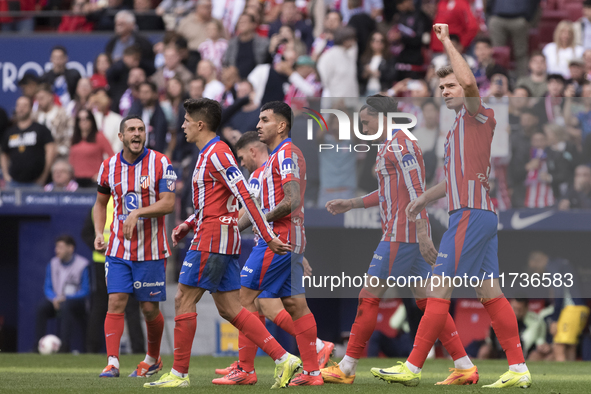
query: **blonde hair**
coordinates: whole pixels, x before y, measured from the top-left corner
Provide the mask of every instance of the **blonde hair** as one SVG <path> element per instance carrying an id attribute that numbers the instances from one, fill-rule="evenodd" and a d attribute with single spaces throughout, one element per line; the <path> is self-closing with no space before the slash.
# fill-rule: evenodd
<path id="1" fill-rule="evenodd" d="M 574 33 L 573 23 L 567 20 L 563 20 L 559 22 L 554 31 L 553 38 L 554 43 L 556 44 L 556 48 L 557 54 L 560 47 L 559 39 L 560 33 L 565 28 L 569 30 L 571 35 L 571 41 L 570 46 L 573 50 L 575 46 Z"/>

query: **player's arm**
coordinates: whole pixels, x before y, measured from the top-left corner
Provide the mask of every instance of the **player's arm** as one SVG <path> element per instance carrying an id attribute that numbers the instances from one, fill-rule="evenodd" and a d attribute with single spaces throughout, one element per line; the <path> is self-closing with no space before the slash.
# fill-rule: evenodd
<path id="1" fill-rule="evenodd" d="M 104 231 L 106 220 L 107 205 L 111 196 L 110 194 L 106 194 L 105 192 L 110 193 L 110 190 L 103 187 L 99 185 L 99 190 L 97 193 L 97 198 L 93 210 L 93 215 L 94 229 L 95 235 L 94 246 L 95 250 L 99 251 L 104 253 L 106 247 L 104 239 Z"/>
<path id="2" fill-rule="evenodd" d="M 465 104 L 468 111 L 472 115 L 476 113 L 480 107 L 480 100 L 475 98 L 479 98 L 480 96 L 476 81 L 472 71 L 463 57 L 452 44 L 449 35 L 449 28 L 447 24 L 434 24 L 433 29 L 437 37 L 442 43 L 447 53 L 456 78 L 464 91 L 465 98 Z"/>
<path id="3" fill-rule="evenodd" d="M 179 241 L 185 237 L 189 232 L 191 230 L 195 232 L 196 231 L 195 214 L 191 214 L 183 223 L 173 229 L 171 236 L 172 242 L 174 247 L 176 247 Z"/>
<path id="4" fill-rule="evenodd" d="M 411 221 L 415 221 L 417 216 L 421 213 L 430 202 L 437 200 L 446 196 L 446 181 L 444 180 L 435 186 L 429 189 L 424 193 L 416 199 L 410 202 L 407 206 L 405 211 L 407 216 Z"/>
<path id="5" fill-rule="evenodd" d="M 429 264 L 433 266 L 436 261 L 438 253 L 434 246 L 430 236 L 428 232 L 428 218 L 421 218 L 416 221 L 417 236 L 418 238 L 420 251 L 422 256 Z"/>
<path id="6" fill-rule="evenodd" d="M 159 199 L 156 203 L 143 207 L 137 209 L 130 212 L 123 225 L 123 233 L 125 238 L 129 240 L 131 239 L 139 217 L 148 218 L 155 218 L 163 216 L 173 212 L 176 197 L 174 192 L 169 192 L 160 190 Z"/>
<path id="7" fill-rule="evenodd" d="M 350 199 L 337 199 L 328 201 L 325 206 L 330 213 L 334 215 L 344 213 L 352 209 L 367 208 L 379 205 L 379 197 L 378 190 L 375 191 L 362 197 L 358 197 Z"/>
<path id="8" fill-rule="evenodd" d="M 283 184 L 284 197 L 282 200 L 273 210 L 267 213 L 266 218 L 268 222 L 273 222 L 282 218 L 290 214 L 294 211 L 299 207 L 301 201 L 300 194 L 300 186 L 298 182 L 293 180 Z"/>

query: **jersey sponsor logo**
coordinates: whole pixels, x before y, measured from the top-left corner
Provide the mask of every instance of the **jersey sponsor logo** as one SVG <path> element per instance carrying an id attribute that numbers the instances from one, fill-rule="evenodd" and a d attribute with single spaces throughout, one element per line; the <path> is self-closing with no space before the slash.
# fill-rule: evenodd
<path id="1" fill-rule="evenodd" d="M 242 271 L 244 271 L 252 274 L 253 273 L 253 269 L 250 268 L 245 265 L 242 269 Z"/>
<path id="2" fill-rule="evenodd" d="M 241 172 L 234 166 L 229 166 L 226 170 L 226 176 L 230 184 L 234 185 L 240 181 L 243 177 Z"/>
<path id="3" fill-rule="evenodd" d="M 129 192 L 131 193 L 127 193 L 124 197 L 124 205 L 128 213 L 135 210 L 139 208 L 139 200 L 138 195 L 134 192 Z"/>
<path id="4" fill-rule="evenodd" d="M 150 177 L 148 176 L 141 176 L 140 179 L 140 183 L 142 188 L 145 189 L 149 188 L 150 184 Z"/>
<path id="5" fill-rule="evenodd" d="M 219 218 L 220 222 L 227 225 L 231 224 L 233 222 L 237 223 L 238 222 L 237 218 L 230 217 L 226 216 L 222 216 L 220 217 Z"/>
<path id="6" fill-rule="evenodd" d="M 155 287 L 164 286 L 164 282 L 153 282 L 151 283 L 147 282 L 143 282 L 142 285 L 144 287 Z"/>
<path id="7" fill-rule="evenodd" d="M 162 179 L 166 179 L 166 184 L 168 189 L 172 192 L 174 192 L 176 188 L 176 184 L 177 176 L 174 170 L 172 165 L 168 165 L 168 166 Z"/>
<path id="8" fill-rule="evenodd" d="M 380 262 L 383 258 L 383 257 L 377 254 L 374 254 L 373 257 L 373 259 L 380 260 Z"/>
<path id="9" fill-rule="evenodd" d="M 449 255 L 441 252 L 439 252 L 438 255 L 438 257 L 445 258 L 449 257 L 447 256 Z"/>
<path id="10" fill-rule="evenodd" d="M 402 168 L 408 171 L 408 170 L 417 169 L 419 168 L 419 164 L 416 158 L 416 157 L 409 153 L 406 153 L 402 158 Z"/>
<path id="11" fill-rule="evenodd" d="M 254 178 L 250 181 L 249 185 L 249 189 L 250 193 L 256 196 L 257 196 L 260 194 L 261 186 L 259 180 L 255 178 Z"/>
<path id="12" fill-rule="evenodd" d="M 295 165 L 292 159 L 290 158 L 285 158 L 281 164 L 281 168 L 280 173 L 282 177 L 290 174 L 294 174 L 295 172 Z"/>

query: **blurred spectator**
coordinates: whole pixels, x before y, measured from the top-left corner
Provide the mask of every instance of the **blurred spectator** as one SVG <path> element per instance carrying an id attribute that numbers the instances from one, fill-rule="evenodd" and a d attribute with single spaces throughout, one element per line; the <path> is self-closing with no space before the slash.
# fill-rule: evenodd
<path id="1" fill-rule="evenodd" d="M 509 109 L 509 124 L 511 128 L 511 132 L 517 131 L 520 127 L 520 119 L 522 111 L 527 107 L 529 107 L 530 98 L 532 97 L 530 90 L 525 86 L 520 85 L 515 88 L 509 102 L 508 111 Z"/>
<path id="2" fill-rule="evenodd" d="M 574 39 L 574 32 L 572 22 L 563 19 L 555 28 L 553 42 L 546 44 L 543 49 L 543 53 L 546 58 L 548 73 L 553 74 L 560 74 L 566 79 L 570 78 L 570 73 L 568 67 L 569 61 L 574 58 L 581 58 L 584 51 L 583 47 L 576 45 Z"/>
<path id="3" fill-rule="evenodd" d="M 251 83 L 247 81 L 242 81 L 237 84 L 237 102 L 233 105 L 241 107 L 227 120 L 229 121 L 223 123 L 223 127 L 228 127 L 234 130 L 238 130 L 242 134 L 248 131 L 255 130 L 259 120 L 260 106 L 253 101 L 254 99 L 253 89 Z"/>
<path id="4" fill-rule="evenodd" d="M 79 72 L 74 69 L 68 69 L 66 65 L 68 61 L 68 57 L 66 49 L 61 46 L 54 46 L 51 52 L 50 61 L 52 64 L 52 69 L 44 74 L 41 78 L 41 82 L 48 83 L 52 88 L 53 92 L 59 99 L 62 106 L 66 106 L 75 94 L 75 91 L 78 81 L 81 77 Z"/>
<path id="5" fill-rule="evenodd" d="M 583 0 L 583 16 L 574 24 L 575 38 L 576 45 L 579 45 L 586 49 L 591 49 L 591 0 Z"/>
<path id="6" fill-rule="evenodd" d="M 110 68 L 112 64 L 109 56 L 104 53 L 102 53 L 97 56 L 93 65 L 93 74 L 90 79 L 93 89 L 100 88 L 104 88 L 108 86 L 107 76 L 106 74 L 108 69 Z"/>
<path id="7" fill-rule="evenodd" d="M 493 98 L 497 99 L 506 98 L 510 95 L 510 89 L 508 76 L 506 70 L 502 67 L 495 65 L 487 71 L 486 79 L 491 81 L 487 96 Z M 503 102 L 508 103 L 508 100 Z"/>
<path id="8" fill-rule="evenodd" d="M 56 159 L 51 168 L 51 174 L 52 182 L 51 182 L 44 186 L 44 191 L 48 192 L 53 191 L 62 191 L 73 192 L 77 190 L 79 186 L 77 182 L 73 179 L 74 175 L 74 169 L 65 157 Z"/>
<path id="9" fill-rule="evenodd" d="M 81 326 L 82 335 L 85 336 L 86 330 L 86 300 L 90 293 L 89 264 L 88 260 L 75 252 L 76 244 L 73 238 L 68 235 L 63 235 L 57 238 L 55 245 L 55 257 L 52 258 L 47 266 L 44 287 L 45 298 L 37 308 L 36 333 L 36 344 L 46 333 L 47 321 L 51 318 L 59 317 L 60 325 L 59 336 L 62 342 L 60 352 L 65 353 L 70 352 L 70 343 L 74 330 L 74 324 L 77 320 Z"/>
<path id="10" fill-rule="evenodd" d="M 103 134 L 98 131 L 97 125 L 94 117 L 90 111 L 83 109 L 77 113 L 75 123 L 69 160 L 74 169 L 74 177 L 77 183 L 82 187 L 92 187 L 96 185 L 98 173 L 101 163 L 106 159 L 114 155 L 114 153 L 109 142 Z"/>
<path id="11" fill-rule="evenodd" d="M 531 137 L 530 142 L 531 146 L 529 160 L 525 167 L 527 174 L 525 182 L 526 190 L 525 203 L 525 207 L 532 208 L 544 208 L 554 205 L 554 194 L 552 188 L 552 176 L 549 174 L 546 149 L 548 146 L 547 138 L 545 134 L 541 132 L 536 132 Z"/>
<path id="12" fill-rule="evenodd" d="M 32 32 L 35 28 L 35 18 L 31 17 L 1 17 L 0 20 L 1 28 L 3 32 L 19 32 L 23 33 Z M 6 7 L 5 11 L 35 11 L 40 10 L 45 1 L 38 0 L 18 0 L 7 0 L 2 7 Z"/>
<path id="13" fill-rule="evenodd" d="M 72 14 L 62 16 L 61 21 L 58 27 L 57 32 L 74 32 L 78 31 L 89 32 L 94 29 L 94 23 L 88 20 L 87 19 L 84 13 L 86 4 L 87 4 L 86 0 L 75 0 L 72 4 Z"/>
<path id="14" fill-rule="evenodd" d="M 371 35 L 376 29 L 376 22 L 369 14 L 364 12 L 362 5 L 364 0 L 348 0 L 349 7 L 352 13 L 352 15 L 347 24 L 348 27 L 355 29 L 357 40 L 358 54 L 364 53 L 369 42 Z"/>
<path id="15" fill-rule="evenodd" d="M 195 8 L 195 0 L 162 0 L 155 10 L 157 15 L 161 16 L 165 24 L 167 30 L 174 30 L 182 17 L 186 15 L 190 12 Z"/>
<path id="16" fill-rule="evenodd" d="M 481 96 L 488 96 L 490 87 L 489 71 L 494 67 L 498 70 L 502 70 L 502 74 L 506 76 L 508 75 L 507 71 L 500 65 L 496 65 L 493 56 L 493 49 L 491 41 L 488 37 L 482 37 L 476 39 L 474 43 L 474 54 L 476 58 L 477 64 L 474 74 L 476 79 Z"/>
<path id="17" fill-rule="evenodd" d="M 370 42 L 365 52 L 360 59 L 360 93 L 365 96 L 370 96 L 382 91 L 386 91 L 391 85 L 393 81 L 389 63 L 388 62 L 390 54 L 386 46 L 386 36 L 380 32 L 373 32 Z"/>
<path id="18" fill-rule="evenodd" d="M 583 54 L 583 58 L 585 66 L 585 74 L 587 79 L 591 81 L 591 49 L 587 49 Z"/>
<path id="19" fill-rule="evenodd" d="M 191 156 L 197 149 L 195 145 L 187 142 L 185 136 L 182 126 L 184 122 L 185 112 L 186 114 L 182 101 L 179 105 L 177 113 L 178 113 L 175 129 L 176 129 L 176 143 L 173 155 L 173 160 L 181 162 L 186 158 Z M 201 77 L 197 77 L 192 79 L 188 87 L 189 98 L 196 99 L 202 98 L 205 85 L 205 80 Z M 191 204 L 190 188 L 186 188 L 184 191 L 184 204 Z M 185 201 L 187 197 L 190 201 Z M 188 171 L 192 173 L 192 169 Z"/>
<path id="20" fill-rule="evenodd" d="M 423 122 L 421 126 L 414 127 L 413 134 L 417 139 L 423 153 L 424 164 L 425 168 L 425 175 L 427 184 L 430 184 L 434 178 L 436 170 L 441 164 L 437 157 L 436 152 L 437 145 L 439 138 L 440 109 L 436 102 L 431 99 L 422 102 L 421 109 Z"/>
<path id="21" fill-rule="evenodd" d="M 36 96 L 38 104 L 38 109 L 33 115 L 33 120 L 46 127 L 51 131 L 53 139 L 56 145 L 57 154 L 61 156 L 67 156 L 69 151 L 72 134 L 72 130 L 69 123 L 69 118 L 64 107 L 57 106 L 54 101 L 54 97 L 51 88 L 48 84 L 41 84 L 38 92 Z"/>
<path id="22" fill-rule="evenodd" d="M 207 25 L 212 19 L 212 0 L 196 0 L 195 12 L 188 15 L 181 20 L 177 28 L 177 32 L 187 40 L 189 49 L 195 51 L 199 51 L 199 45 L 207 39 Z"/>
<path id="23" fill-rule="evenodd" d="M 343 20 L 341 14 L 337 11 L 332 10 L 327 13 L 324 20 L 324 30 L 313 42 L 311 50 L 311 56 L 314 61 L 318 61 L 319 56 L 334 45 L 334 34 L 343 24 Z"/>
<path id="24" fill-rule="evenodd" d="M 202 59 L 210 60 L 215 66 L 218 73 L 220 73 L 222 68 L 222 59 L 228 47 L 228 42 L 224 37 L 224 29 L 222 24 L 219 20 L 213 19 L 207 25 L 207 39 L 199 45 L 199 52 Z"/>
<path id="25" fill-rule="evenodd" d="M 290 85 L 285 96 L 284 101 L 294 109 L 303 107 L 306 103 L 305 98 L 314 97 L 320 97 L 322 92 L 322 85 L 318 78 L 315 68 L 315 63 L 310 56 L 305 55 L 298 57 L 293 67 L 293 71 L 287 70 Z"/>
<path id="26" fill-rule="evenodd" d="M 530 161 L 530 140 L 533 135 L 541 132 L 539 117 L 538 113 L 533 109 L 525 107 L 521 112 L 520 117 L 520 127 L 513 130 L 510 136 L 511 157 L 507 173 L 508 186 L 512 189 L 511 200 L 511 204 L 513 208 L 519 208 L 524 206 L 526 190 L 525 189 L 525 183 L 528 172 L 525 167 Z"/>
<path id="27" fill-rule="evenodd" d="M 106 2 L 102 1 L 90 2 L 88 9 L 90 11 L 86 16 L 89 21 L 94 22 L 94 30 L 101 31 L 112 31 L 115 27 L 115 17 L 118 12 L 122 10 L 126 10 L 131 7 L 122 0 L 107 0 Z"/>
<path id="28" fill-rule="evenodd" d="M 134 15 L 131 11 L 124 10 L 117 13 L 115 17 L 115 35 L 107 42 L 104 52 L 112 59 L 113 63 L 123 59 L 125 50 L 131 46 L 135 46 L 139 49 L 140 55 L 140 61 L 153 64 L 155 56 L 150 41 L 143 36 L 136 32 L 136 19 Z"/>
<path id="29" fill-rule="evenodd" d="M 194 75 L 181 63 L 181 59 L 178 50 L 173 46 L 169 46 L 164 49 L 164 66 L 158 69 L 150 79 L 157 87 L 159 95 L 163 97 L 165 94 L 167 82 L 170 79 L 177 77 L 181 80 L 183 84 L 188 84 Z"/>
<path id="30" fill-rule="evenodd" d="M 215 100 L 220 100 L 221 97 L 225 90 L 224 85 L 218 80 L 217 80 L 215 67 L 211 61 L 207 60 L 201 60 L 197 67 L 197 75 L 205 79 L 206 83 L 203 94 L 203 97 Z"/>
<path id="31" fill-rule="evenodd" d="M 0 144 L 3 139 L 4 133 L 10 124 L 11 124 L 8 115 L 4 109 L 4 108 L 0 107 Z"/>
<path id="32" fill-rule="evenodd" d="M 140 84 L 146 81 L 146 75 L 143 69 L 137 67 L 130 70 L 128 76 L 127 85 L 128 87 L 123 94 L 119 102 L 119 111 L 120 115 L 124 117 L 128 115 L 130 109 L 135 100 L 137 100 L 139 95 L 139 88 Z"/>
<path id="33" fill-rule="evenodd" d="M 281 57 L 286 48 L 293 48 L 296 52 L 297 56 L 303 55 L 307 53 L 306 47 L 300 39 L 296 37 L 294 30 L 289 25 L 285 25 L 280 28 L 278 33 L 272 36 L 269 42 L 269 46 L 268 50 L 269 54 L 272 58 L 272 64 L 275 64 L 281 61 Z"/>
<path id="34" fill-rule="evenodd" d="M 221 81 L 224 85 L 225 90 L 220 100 L 220 104 L 222 105 L 222 108 L 226 108 L 234 103 L 236 96 L 236 87 L 237 83 L 241 80 L 237 67 L 232 66 L 228 66 L 223 69 L 221 75 Z"/>
<path id="35" fill-rule="evenodd" d="M 165 100 L 160 101 L 160 105 L 166 117 L 169 130 L 174 130 L 176 125 L 179 107 L 182 105 L 186 95 L 184 89 L 185 85 L 181 79 L 177 77 L 173 77 L 167 81 Z"/>
<path id="36" fill-rule="evenodd" d="M 319 75 L 324 87 L 323 96 L 328 97 L 359 97 L 359 88 L 357 80 L 357 49 L 355 31 L 349 27 L 343 27 L 336 31 L 335 36 L 335 45 L 324 53 L 319 59 L 317 64 L 317 68 Z"/>
<path id="37" fill-rule="evenodd" d="M 575 167 L 574 180 L 572 185 L 568 191 L 560 201 L 557 208 L 561 210 L 578 209 L 591 209 L 591 166 L 584 164 Z"/>
<path id="38" fill-rule="evenodd" d="M 146 126 L 146 148 L 152 149 L 162 153 L 165 152 L 167 145 L 167 137 L 168 125 L 166 117 L 158 101 L 158 93 L 156 85 L 151 82 L 143 82 L 139 88 L 139 100 L 134 101 L 128 115 L 139 115 Z"/>
<path id="39" fill-rule="evenodd" d="M 375 329 L 367 344 L 367 357 L 378 357 L 383 354 L 387 357 L 407 357 L 412 350 L 412 344 L 413 340 L 409 332 L 406 309 L 401 299 L 396 299 L 389 298 L 380 300 Z"/>
<path id="40" fill-rule="evenodd" d="M 438 2 L 437 11 L 432 24 L 444 23 L 449 25 L 449 31 L 450 35 L 456 35 L 463 48 L 467 48 L 470 44 L 478 32 L 479 28 L 478 22 L 471 10 L 468 0 L 442 0 Z M 443 52 L 443 46 L 436 36 L 434 32 L 431 33 L 431 49 L 436 52 Z"/>
<path id="41" fill-rule="evenodd" d="M 248 75 L 248 80 L 252 85 L 254 89 L 254 102 L 258 105 L 262 105 L 270 101 L 283 101 L 285 97 L 287 87 L 289 84 L 289 74 L 293 69 L 294 64 L 297 58 L 296 52 L 293 48 L 287 47 L 283 54 L 282 60 L 274 65 L 266 64 L 259 65 Z"/>
<path id="42" fill-rule="evenodd" d="M 512 44 L 512 52 L 516 62 L 516 71 L 518 76 L 525 76 L 527 73 L 527 59 L 529 48 L 529 37 L 530 23 L 533 19 L 539 4 L 541 0 L 524 0 L 520 1 L 504 0 L 491 0 L 486 2 L 487 14 L 490 16 L 488 25 L 493 46 L 507 46 L 510 40 Z"/>
<path id="43" fill-rule="evenodd" d="M 585 73 L 585 67 L 583 59 L 575 58 L 577 59 L 571 59 L 568 64 L 571 78 L 566 82 L 567 88 L 565 91 L 565 95 L 567 90 L 572 89 L 573 93 L 572 97 L 580 97 L 582 93 L 583 84 L 587 83 L 587 79 Z"/>
<path id="44" fill-rule="evenodd" d="M 563 108 L 565 100 L 562 98 L 564 93 L 565 81 L 564 77 L 560 74 L 551 74 L 547 76 L 547 86 L 548 90 L 543 99 L 539 100 L 537 104 L 534 107 L 539 114 L 540 124 L 545 124 L 549 122 L 558 124 L 565 125 L 563 114 Z"/>
<path id="45" fill-rule="evenodd" d="M 574 171 L 579 162 L 579 153 L 576 146 L 571 142 L 567 140 L 568 138 L 565 128 L 555 124 L 545 124 L 544 131 L 547 137 L 548 147 L 546 150 L 547 157 L 548 171 L 551 177 L 551 182 L 554 195 L 556 200 L 566 193 L 569 185 L 572 184 Z"/>
<path id="46" fill-rule="evenodd" d="M 517 81 L 517 85 L 527 87 L 530 91 L 532 97 L 543 97 L 547 90 L 547 68 L 545 55 L 540 52 L 533 52 L 529 61 L 529 75 L 520 77 Z"/>
<path id="47" fill-rule="evenodd" d="M 32 100 L 22 95 L 16 102 L 14 124 L 5 131 L 1 144 L 0 162 L 4 179 L 10 187 L 23 187 L 44 186 L 46 182 L 52 164 L 56 156 L 56 147 L 50 130 L 32 120 Z"/>
<path id="48" fill-rule="evenodd" d="M 99 132 L 102 132 L 109 142 L 114 152 L 118 152 L 123 149 L 123 145 L 118 136 L 120 125 L 122 118 L 119 114 L 110 110 L 111 106 L 111 99 L 104 89 L 99 89 L 91 95 L 89 99 L 88 106 L 94 116 Z"/>
<path id="49" fill-rule="evenodd" d="M 578 144 L 583 144 L 591 133 L 591 83 L 585 82 L 582 86 L 582 95 L 583 99 L 579 100 L 573 100 L 574 89 L 572 86 L 565 91 L 565 95 L 564 116 L 567 129 L 572 139 Z"/>
<path id="50" fill-rule="evenodd" d="M 93 90 L 91 82 L 88 78 L 81 78 L 78 82 L 75 95 L 73 100 L 66 106 L 66 113 L 69 118 L 69 124 L 73 125 L 72 121 L 79 110 L 86 107 L 89 98 Z"/>
<path id="51" fill-rule="evenodd" d="M 394 57 L 395 63 L 389 67 L 395 67 L 394 80 L 399 81 L 406 78 L 418 78 L 422 76 L 424 72 L 423 43 L 425 36 L 429 34 L 432 26 L 431 19 L 421 10 L 416 8 L 413 0 L 399 0 L 396 5 L 398 12 L 395 18 L 395 24 L 388 33 L 388 40 L 392 45 L 390 50 L 394 52 Z"/>
<path id="52" fill-rule="evenodd" d="M 284 0 L 281 9 L 281 13 L 277 19 L 269 25 L 269 32 L 268 36 L 271 37 L 279 32 L 280 28 L 285 25 L 289 25 L 295 32 L 295 37 L 299 38 L 306 46 L 308 52 L 311 49 L 314 38 L 311 24 L 308 19 L 303 19 L 300 12 L 298 11 L 295 0 Z"/>
<path id="53" fill-rule="evenodd" d="M 136 18 L 136 22 L 138 30 L 143 31 L 159 31 L 164 30 L 164 24 L 163 20 L 161 16 L 153 13 L 151 0 L 134 0 L 134 6 L 133 10 Z"/>
<path id="54" fill-rule="evenodd" d="M 362 2 L 362 11 L 368 14 L 377 21 L 381 21 L 384 7 L 384 2 L 380 0 L 368 0 Z M 343 20 L 346 25 L 354 14 L 355 16 L 355 11 L 351 8 L 358 8 L 356 7 L 352 7 L 347 0 L 333 0 L 333 6 L 330 8 L 334 9 L 335 5 L 340 4 L 339 10 Z"/>
<path id="55" fill-rule="evenodd" d="M 39 88 L 40 78 L 34 73 L 27 73 L 19 80 L 18 85 L 22 92 L 22 95 L 31 99 L 34 103 L 36 94 Z"/>
<path id="56" fill-rule="evenodd" d="M 107 71 L 107 77 L 109 84 L 109 93 L 112 99 L 112 105 L 111 109 L 116 112 L 120 112 L 119 104 L 122 96 L 128 88 L 129 76 L 130 70 L 139 67 L 143 69 L 146 76 L 153 74 L 154 70 L 153 66 L 148 62 L 141 60 L 141 53 L 138 47 L 134 45 L 125 49 L 122 59 L 114 63 Z"/>
<path id="57" fill-rule="evenodd" d="M 256 24 L 254 19 L 251 15 L 243 14 L 238 20 L 236 31 L 237 35 L 228 42 L 227 50 L 223 57 L 222 64 L 225 66 L 234 66 L 238 68 L 241 78 L 245 79 L 248 75 L 257 65 L 265 63 L 267 56 L 269 45 L 269 40 L 255 34 Z"/>

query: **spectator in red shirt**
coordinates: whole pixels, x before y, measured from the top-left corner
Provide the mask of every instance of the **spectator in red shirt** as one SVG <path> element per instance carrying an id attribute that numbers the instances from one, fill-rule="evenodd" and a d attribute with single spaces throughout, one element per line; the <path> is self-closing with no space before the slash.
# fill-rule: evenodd
<path id="1" fill-rule="evenodd" d="M 94 117 L 92 113 L 85 109 L 81 109 L 76 116 L 76 117 L 69 160 L 74 169 L 74 177 L 80 187 L 91 187 L 96 184 L 98 171 L 103 160 L 114 155 L 114 153 L 109 142 L 103 134 L 98 131 L 97 125 Z"/>
<path id="2" fill-rule="evenodd" d="M 73 32 L 77 31 L 84 32 L 88 32 L 93 31 L 94 23 L 87 20 L 84 14 L 84 8 L 86 4 L 86 0 L 75 0 L 72 5 L 72 15 L 64 15 L 61 20 L 61 22 L 58 27 L 58 32 Z"/>
<path id="3" fill-rule="evenodd" d="M 90 79 L 93 89 L 104 88 L 108 87 L 108 83 L 106 74 L 108 69 L 110 68 L 112 64 L 109 56 L 104 53 L 100 53 L 96 58 L 93 67 L 93 74 Z"/>
<path id="4" fill-rule="evenodd" d="M 457 35 L 460 39 L 461 44 L 464 48 L 468 48 L 470 44 L 478 32 L 479 28 L 478 21 L 472 13 L 468 0 L 441 0 L 438 4 L 437 12 L 434 19 L 433 24 L 443 23 L 449 25 L 449 31 L 450 35 Z M 443 46 L 432 30 L 431 43 L 431 49 L 436 52 L 443 52 Z"/>

